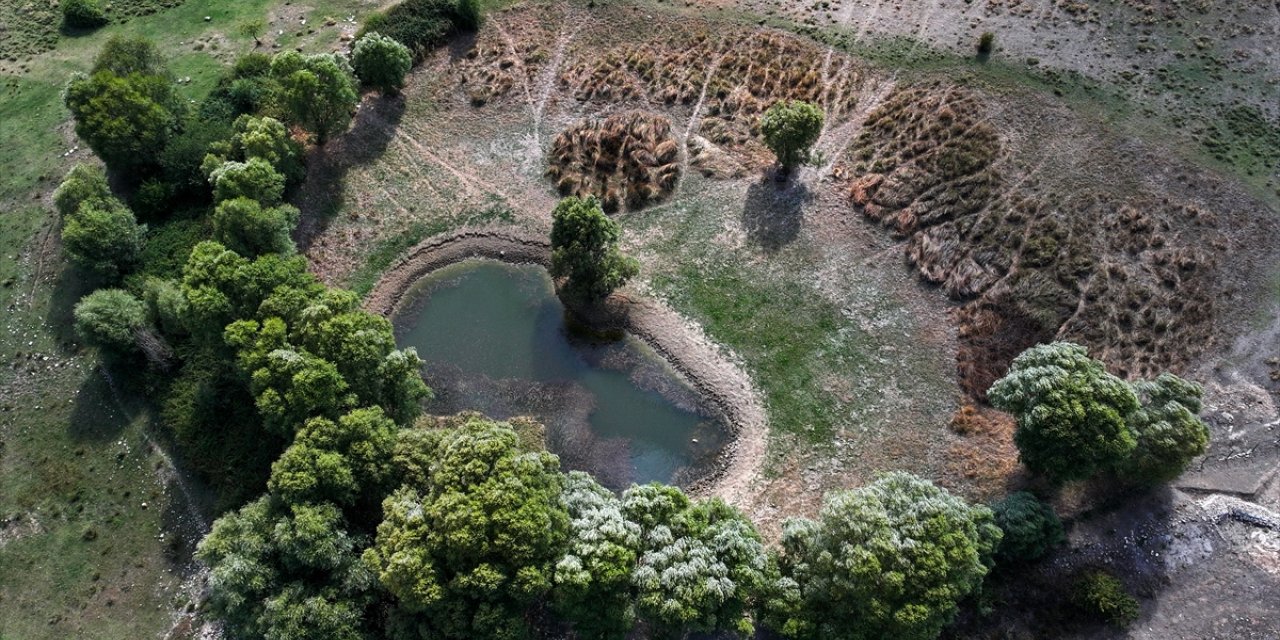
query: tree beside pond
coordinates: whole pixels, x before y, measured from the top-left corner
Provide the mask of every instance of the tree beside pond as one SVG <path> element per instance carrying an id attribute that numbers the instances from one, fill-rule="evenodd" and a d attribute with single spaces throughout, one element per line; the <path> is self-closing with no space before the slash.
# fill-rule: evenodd
<path id="1" fill-rule="evenodd" d="M 596 198 L 567 197 L 561 200 L 553 212 L 553 225 L 551 235 L 552 253 L 551 276 L 565 279 L 560 292 L 569 304 L 589 305 L 598 303 L 639 273 L 639 264 L 635 259 L 625 256 L 618 247 L 621 235 L 621 227 L 603 212 Z"/>

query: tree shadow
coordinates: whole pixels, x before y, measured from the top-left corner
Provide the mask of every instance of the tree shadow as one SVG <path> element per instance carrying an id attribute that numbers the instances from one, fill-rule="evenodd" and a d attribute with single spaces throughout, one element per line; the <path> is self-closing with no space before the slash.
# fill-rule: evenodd
<path id="1" fill-rule="evenodd" d="M 306 180 L 299 188 L 295 202 L 301 212 L 301 221 L 293 236 L 300 250 L 305 250 L 315 238 L 325 230 L 341 207 L 346 175 L 351 169 L 368 163 L 380 157 L 394 138 L 405 109 L 406 100 L 403 95 L 370 94 L 361 105 L 349 130 L 322 146 L 317 146 L 308 151 Z"/>
<path id="2" fill-rule="evenodd" d="M 473 48 L 477 39 L 478 32 L 472 31 L 464 31 L 451 38 L 447 45 L 448 56 L 451 63 L 457 62 L 466 57 Z"/>
<path id="3" fill-rule="evenodd" d="M 98 288 L 107 285 L 92 275 L 65 263 L 52 289 L 49 306 L 46 312 L 45 323 L 63 353 L 68 354 L 76 352 L 79 339 L 74 330 L 74 308 L 81 298 Z"/>
<path id="4" fill-rule="evenodd" d="M 75 441 L 101 443 L 108 442 L 118 437 L 142 408 L 134 394 L 118 393 L 111 372 L 101 364 L 87 373 L 76 393 L 68 426 L 68 433 Z"/>
<path id="5" fill-rule="evenodd" d="M 793 176 L 781 181 L 767 173 L 748 188 L 742 214 L 742 224 L 750 240 L 760 245 L 768 252 L 775 252 L 796 239 L 803 223 L 803 206 L 813 199 L 814 195 L 806 185 Z"/>

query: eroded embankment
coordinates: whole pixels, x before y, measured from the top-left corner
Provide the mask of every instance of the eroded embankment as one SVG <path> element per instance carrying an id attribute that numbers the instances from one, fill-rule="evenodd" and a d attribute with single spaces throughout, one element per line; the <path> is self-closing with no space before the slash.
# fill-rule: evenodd
<path id="1" fill-rule="evenodd" d="M 750 489 L 767 452 L 767 417 L 759 395 L 747 373 L 704 334 L 699 327 L 660 302 L 626 289 L 610 297 L 598 319 L 616 324 L 645 342 L 691 384 L 718 412 L 733 436 L 718 464 L 691 489 L 696 493 L 717 496 L 744 509 L 750 500 Z M 388 317 L 397 310 L 414 284 L 431 271 L 469 259 L 485 258 L 517 263 L 550 266 L 551 247 L 547 238 L 513 231 L 463 230 L 423 241 L 413 248 L 381 277 L 365 300 L 365 309 Z"/>

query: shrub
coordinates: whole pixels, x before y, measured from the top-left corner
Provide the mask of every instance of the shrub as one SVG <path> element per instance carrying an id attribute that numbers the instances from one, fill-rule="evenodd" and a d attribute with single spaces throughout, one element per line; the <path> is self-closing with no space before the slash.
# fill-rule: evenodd
<path id="1" fill-rule="evenodd" d="M 993 506 L 995 521 L 1004 534 L 997 552 L 1002 560 L 1015 562 L 1036 560 L 1053 548 L 1063 543 L 1065 538 L 1061 522 L 1051 507 L 1043 503 L 1029 492 L 1016 492 Z"/>
<path id="2" fill-rule="evenodd" d="M 291 235 L 299 220 L 299 210 L 289 205 L 274 207 L 264 207 L 258 201 L 243 197 L 238 197 L 220 202 L 215 209 L 212 219 L 214 238 L 231 250 L 250 258 L 267 253 L 278 253 L 285 254 L 294 252 L 295 248 Z"/>
<path id="3" fill-rule="evenodd" d="M 1136 439 L 1126 420 L 1138 407 L 1138 398 L 1126 382 L 1108 373 L 1100 362 L 1089 358 L 1084 347 L 1065 341 L 1029 348 L 1015 359 L 1006 375 L 992 385 L 987 395 L 994 406 L 1013 414 L 1018 424 L 1015 440 L 1024 463 L 1031 471 L 1043 474 L 1055 481 L 1081 479 L 1122 462 L 1136 447 Z"/>
<path id="4" fill-rule="evenodd" d="M 152 178 L 144 181 L 136 190 L 131 201 L 131 209 L 144 219 L 153 220 L 165 217 L 170 209 L 175 192 L 174 188 L 168 182 Z"/>
<path id="5" fill-rule="evenodd" d="M 819 106 L 807 102 L 790 100 L 776 103 L 767 110 L 761 119 L 760 130 L 765 143 L 775 154 L 784 171 L 788 171 L 808 159 L 810 148 L 821 132 L 825 116 Z"/>
<path id="6" fill-rule="evenodd" d="M 210 174 L 210 180 L 214 189 L 214 201 L 219 202 L 239 198 L 247 198 L 269 207 L 276 206 L 282 202 L 286 178 L 267 161 L 261 158 L 251 158 L 246 162 L 228 161 L 223 163 Z"/>
<path id="7" fill-rule="evenodd" d="M 1119 472 L 1128 480 L 1148 484 L 1165 482 L 1180 476 L 1190 461 L 1204 453 L 1209 441 L 1209 431 L 1198 415 L 1202 406 L 1203 389 L 1199 385 L 1169 373 L 1163 373 L 1153 381 L 1139 381 L 1133 386 L 1141 401 L 1141 408 L 1130 417 L 1129 424 L 1136 436 L 1137 444 L 1132 455 L 1120 465 Z"/>
<path id="8" fill-rule="evenodd" d="M 477 4 L 471 0 L 406 0 L 388 9 L 385 13 L 373 13 L 367 18 L 358 36 L 376 31 L 405 45 L 411 52 L 415 61 L 419 61 L 434 48 L 443 44 L 453 32 L 460 30 L 477 28 L 481 19 Z"/>
<path id="9" fill-rule="evenodd" d="M 210 196 L 209 182 L 202 169 L 202 164 L 212 145 L 230 138 L 232 131 L 229 122 L 221 118 L 231 116 L 229 112 L 211 117 L 203 117 L 211 114 L 203 113 L 200 117 L 188 118 L 181 133 L 172 138 L 158 157 L 162 180 L 170 187 L 174 199 L 183 199 L 198 202 L 207 202 Z"/>
<path id="10" fill-rule="evenodd" d="M 780 565 L 783 577 L 766 613 L 776 630 L 791 638 L 814 638 L 932 640 L 956 614 L 959 601 L 978 589 L 991 566 L 991 555 L 1002 537 L 988 508 L 970 505 L 927 481 L 903 472 L 893 472 L 862 488 L 828 494 L 818 520 L 792 519 L 784 523 Z"/>
<path id="11" fill-rule="evenodd" d="M 64 23 L 68 27 L 78 29 L 89 29 L 98 27 L 106 24 L 108 20 L 99 0 L 60 0 Z"/>
<path id="12" fill-rule="evenodd" d="M 76 332 L 85 343 L 110 355 L 123 355 L 136 350 L 136 334 L 147 325 L 147 310 L 145 304 L 126 291 L 118 289 L 99 289 L 81 299 L 76 305 L 73 311 Z"/>
<path id="13" fill-rule="evenodd" d="M 363 84 L 374 87 L 385 93 L 394 93 L 404 85 L 405 76 L 412 67 L 412 57 L 407 47 L 394 39 L 374 32 L 366 34 L 357 41 L 353 50 L 352 64 L 356 74 Z"/>
<path id="14" fill-rule="evenodd" d="M 53 195 L 53 202 L 59 214 L 65 218 L 75 213 L 83 203 L 93 201 L 107 201 L 113 199 L 105 174 L 100 167 L 84 164 L 77 164 L 68 173 Z"/>
<path id="15" fill-rule="evenodd" d="M 1088 572 L 1077 581 L 1073 594 L 1073 602 L 1089 615 L 1120 628 L 1126 628 L 1136 620 L 1139 614 L 1139 605 L 1136 599 L 1127 592 L 1122 582 L 1112 575 L 1102 570 Z"/>
<path id="16" fill-rule="evenodd" d="M 995 33 L 987 31 L 982 33 L 978 41 L 977 47 L 977 51 L 980 56 L 988 56 L 994 51 Z"/>
<path id="17" fill-rule="evenodd" d="M 76 213 L 65 220 L 62 231 L 63 249 L 72 262 L 81 268 L 109 281 L 117 279 L 136 264 L 142 249 L 145 227 L 138 224 L 132 213 L 117 201 L 83 202 Z"/>

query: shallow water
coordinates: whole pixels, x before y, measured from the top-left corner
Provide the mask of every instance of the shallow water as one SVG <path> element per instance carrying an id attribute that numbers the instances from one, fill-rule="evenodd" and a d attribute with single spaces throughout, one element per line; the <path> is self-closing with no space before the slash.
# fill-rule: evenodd
<path id="1" fill-rule="evenodd" d="M 498 419 L 528 415 L 546 424 L 548 447 L 560 456 L 565 467 L 589 471 L 605 485 L 617 489 L 635 482 L 661 481 L 687 485 L 713 464 L 726 440 L 725 431 L 691 388 L 678 379 L 652 350 L 632 337 L 606 343 L 572 335 L 565 325 L 564 312 L 545 269 L 477 259 L 442 269 L 421 280 L 395 321 L 398 344 L 415 347 L 426 364 L 425 378 L 437 396 L 426 408 L 437 415 L 472 409 Z"/>

